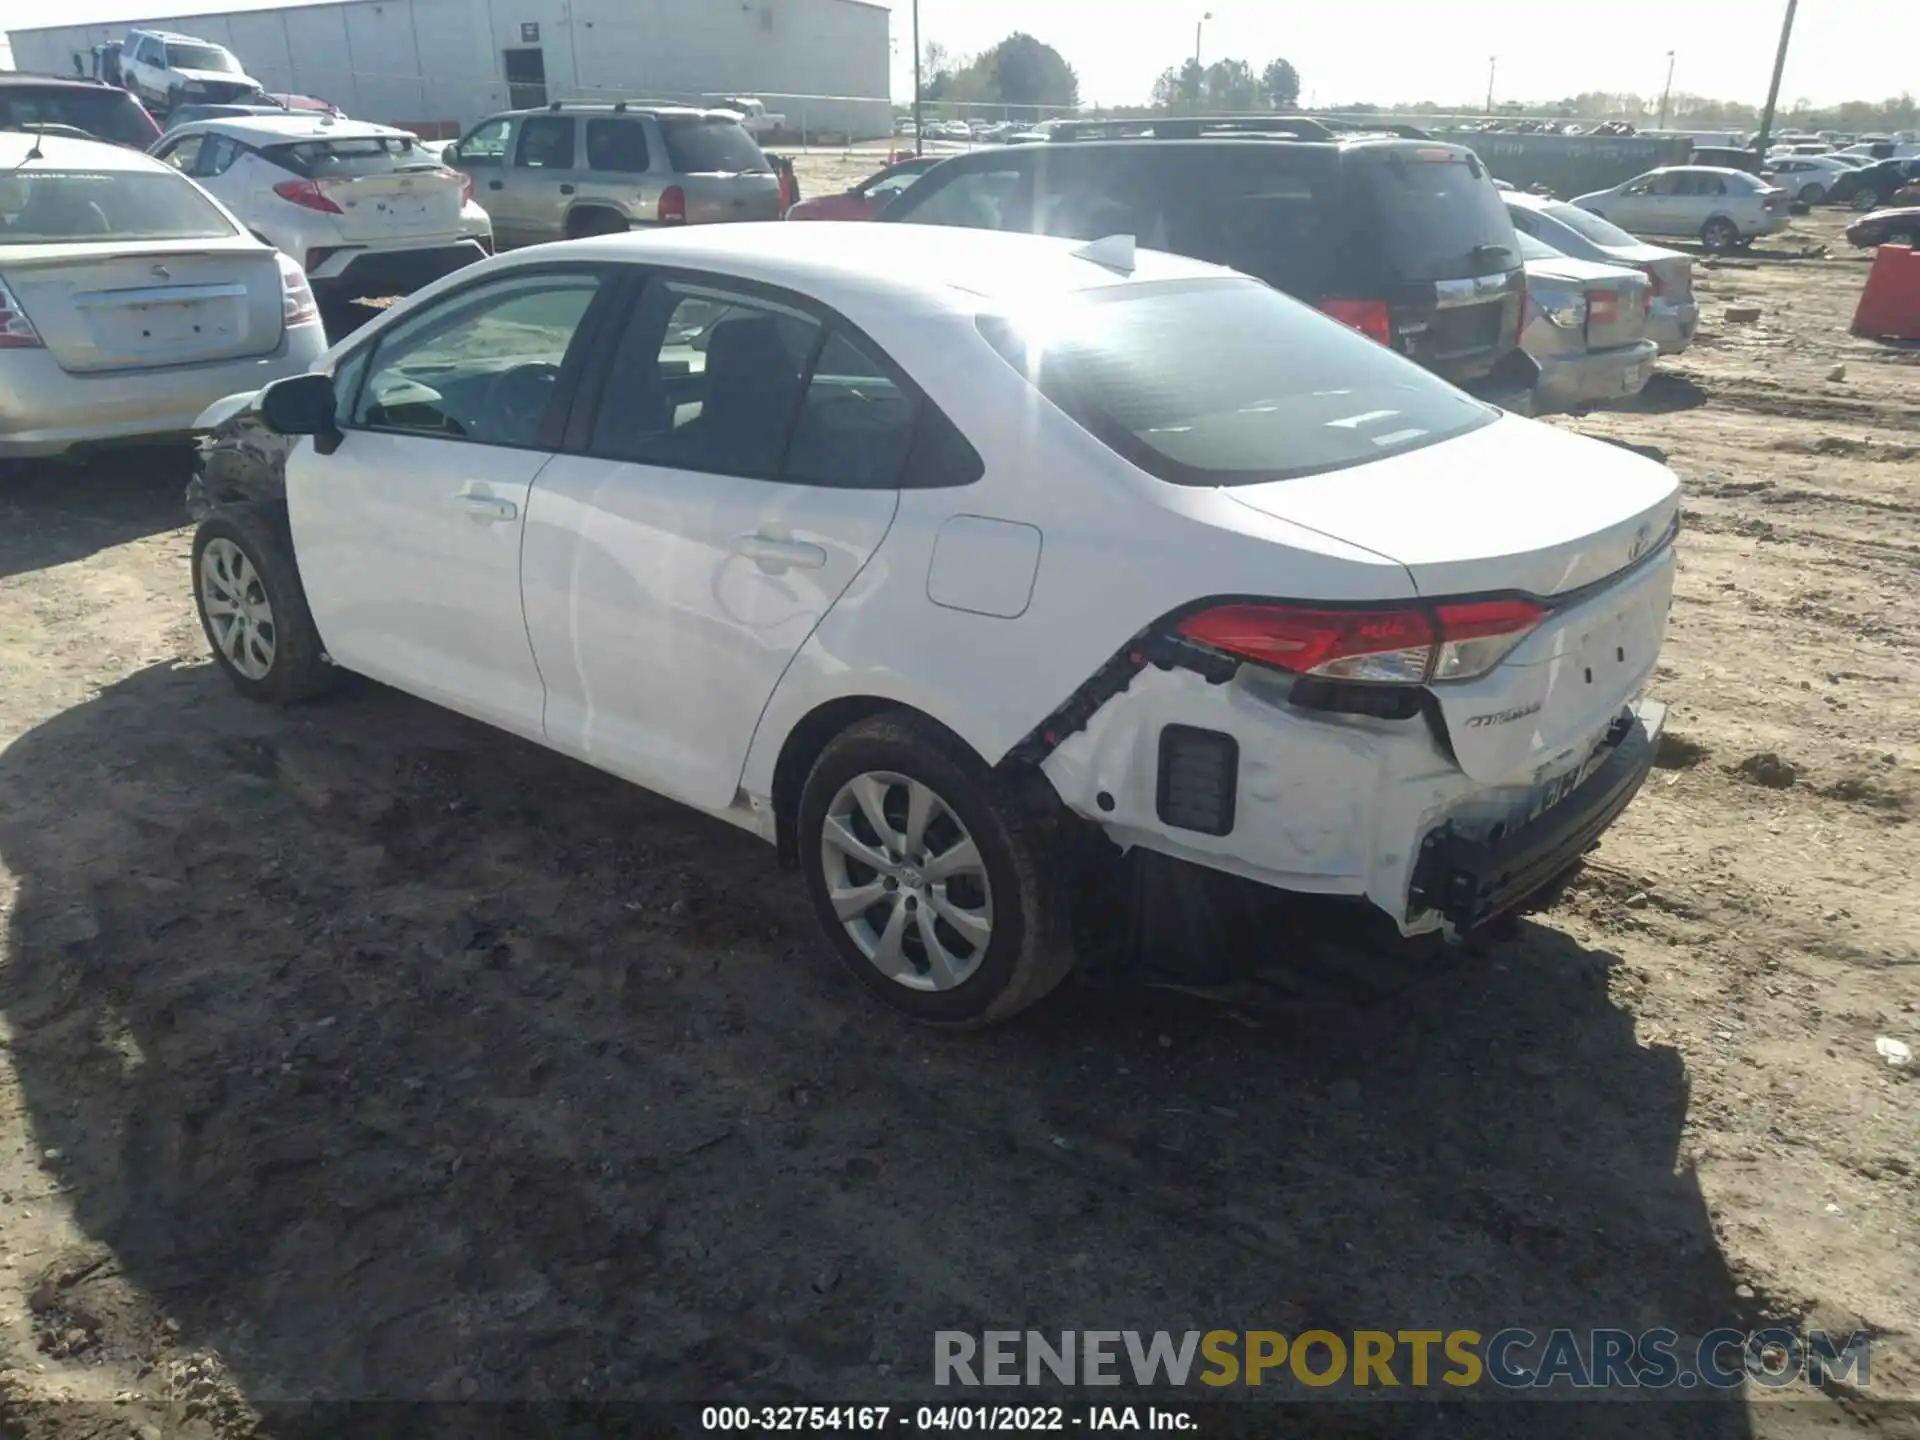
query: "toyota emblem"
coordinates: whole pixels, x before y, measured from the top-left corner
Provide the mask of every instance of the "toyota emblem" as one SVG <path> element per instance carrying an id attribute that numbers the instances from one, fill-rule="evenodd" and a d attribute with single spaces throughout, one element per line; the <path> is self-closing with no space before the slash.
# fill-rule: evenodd
<path id="1" fill-rule="evenodd" d="M 156 263 L 152 267 L 151 272 L 154 277 L 163 280 L 171 280 L 171 272 L 165 265 Z"/>

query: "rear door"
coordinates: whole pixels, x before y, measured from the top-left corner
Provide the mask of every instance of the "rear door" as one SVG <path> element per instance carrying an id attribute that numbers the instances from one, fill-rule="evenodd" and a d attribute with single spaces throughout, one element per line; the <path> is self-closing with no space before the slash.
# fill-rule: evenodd
<path id="1" fill-rule="evenodd" d="M 655 161 L 644 121 L 637 117 L 617 115 L 589 115 L 584 118 L 585 166 L 574 198 L 576 204 L 598 204 L 630 218 L 656 219 L 662 184 L 650 177 Z"/>
<path id="2" fill-rule="evenodd" d="M 651 789 L 709 810 L 723 809 L 733 801 L 755 726 L 790 660 L 877 548 L 891 524 L 922 403 L 904 379 L 864 341 L 802 303 L 689 275 L 651 280 L 622 328 L 599 394 L 572 424 L 569 449 L 542 472 L 533 492 L 524 552 L 525 619 L 548 695 L 544 729 L 549 743 Z"/>

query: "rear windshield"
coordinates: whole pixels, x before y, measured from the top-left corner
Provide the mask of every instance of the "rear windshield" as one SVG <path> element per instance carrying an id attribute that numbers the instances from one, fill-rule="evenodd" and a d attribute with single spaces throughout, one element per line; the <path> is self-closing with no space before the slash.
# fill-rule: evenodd
<path id="1" fill-rule="evenodd" d="M 1126 459 L 1165 481 L 1194 486 L 1236 485 L 1285 480 L 1347 468 L 1430 445 L 1491 423 L 1496 413 L 1385 347 L 1255 281 L 1232 279 L 1125 286 L 1074 295 L 1039 310 L 981 317 L 979 330 L 1041 393 Z"/>
<path id="2" fill-rule="evenodd" d="M 1555 203 L 1541 207 L 1541 213 L 1597 245 L 1609 247 L 1637 247 L 1642 243 L 1628 233 L 1599 216 L 1569 204 Z"/>
<path id="3" fill-rule="evenodd" d="M 723 119 L 665 120 L 661 124 L 671 168 L 681 174 L 767 172 L 770 168 L 766 158 L 752 138 L 737 121 Z"/>
<path id="4" fill-rule="evenodd" d="M 1444 148 L 1395 149 L 1378 156 L 1357 157 L 1358 224 L 1380 236 L 1380 258 L 1397 279 L 1415 281 L 1462 279 L 1513 269 L 1519 258 L 1511 222 L 1500 193 L 1476 159 Z"/>
<path id="5" fill-rule="evenodd" d="M 353 178 L 438 167 L 438 160 L 413 136 L 328 139 L 267 146 L 259 153 L 277 165 L 305 178 Z"/>
<path id="6" fill-rule="evenodd" d="M 168 68 L 225 73 L 239 73 L 240 68 L 232 55 L 220 47 L 209 45 L 168 43 L 165 47 Z"/>
<path id="7" fill-rule="evenodd" d="M 108 141 L 144 149 L 159 137 L 158 128 L 140 105 L 126 92 L 109 87 L 89 88 L 51 87 L 42 91 L 14 84 L 0 89 L 0 129 L 25 130 L 36 124 L 65 126 Z"/>
<path id="8" fill-rule="evenodd" d="M 57 172 L 26 168 L 0 174 L 0 244 L 26 244 L 100 240 L 129 241 L 225 238 L 237 233 L 220 211 L 190 180 L 174 174 Z"/>

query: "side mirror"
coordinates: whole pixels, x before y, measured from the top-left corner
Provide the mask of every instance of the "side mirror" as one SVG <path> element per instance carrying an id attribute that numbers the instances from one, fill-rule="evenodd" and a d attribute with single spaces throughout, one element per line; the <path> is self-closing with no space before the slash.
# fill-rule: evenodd
<path id="1" fill-rule="evenodd" d="M 309 373 L 284 378 L 269 384 L 261 394 L 260 409 L 262 418 L 271 431 L 288 436 L 312 436 L 316 438 L 316 450 L 324 454 L 332 452 L 341 437 L 336 420 L 336 396 L 331 376 Z"/>
<path id="2" fill-rule="evenodd" d="M 458 142 L 449 142 L 443 149 L 441 153 L 442 162 L 449 167 L 458 168 L 461 159 L 459 150 Z"/>

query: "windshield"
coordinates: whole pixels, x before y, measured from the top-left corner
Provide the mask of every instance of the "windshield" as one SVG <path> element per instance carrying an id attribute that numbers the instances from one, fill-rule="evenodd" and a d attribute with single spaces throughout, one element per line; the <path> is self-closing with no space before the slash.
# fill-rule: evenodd
<path id="1" fill-rule="evenodd" d="M 1232 279 L 1126 286 L 1062 297 L 1041 309 L 981 317 L 982 335 L 1046 397 L 1127 460 L 1163 480 L 1200 487 L 1280 481 L 1347 468 L 1430 445 L 1491 423 L 1497 413 L 1377 343 L 1254 280 Z"/>
<path id="2" fill-rule="evenodd" d="M 36 124 L 65 126 L 111 142 L 144 149 L 158 138 L 160 132 L 145 110 L 126 92 L 107 87 L 91 88 L 50 87 L 44 90 L 12 85 L 0 89 L 0 129 L 27 130 Z"/>
<path id="3" fill-rule="evenodd" d="M 240 73 L 240 68 L 234 57 L 223 48 L 214 45 L 169 43 L 165 47 L 168 68 L 235 74 Z"/>
<path id="4" fill-rule="evenodd" d="M 277 165 L 305 178 L 354 178 L 408 170 L 437 168 L 438 160 L 413 136 L 381 137 L 375 136 L 316 140 L 262 147 L 261 155 Z"/>
<path id="5" fill-rule="evenodd" d="M 1385 265 L 1402 280 L 1463 279 L 1510 270 L 1519 260 L 1513 229 L 1500 192 L 1477 161 L 1463 152 L 1439 147 L 1404 147 L 1358 163 L 1362 218 L 1379 235 Z"/>
<path id="6" fill-rule="evenodd" d="M 671 168 L 680 174 L 768 172 L 770 167 L 759 147 L 738 122 L 730 119 L 703 119 L 699 120 L 668 120 L 661 123 Z"/>
<path id="7" fill-rule="evenodd" d="M 63 172 L 24 168 L 0 174 L 0 244 L 14 245 L 76 241 L 133 241 L 226 238 L 238 233 L 214 204 L 187 178 L 173 174 Z"/>
<path id="8" fill-rule="evenodd" d="M 1642 243 L 1633 236 L 1599 216 L 1569 204 L 1556 203 L 1541 207 L 1541 213 L 1597 245 L 1609 247 L 1637 247 Z"/>

